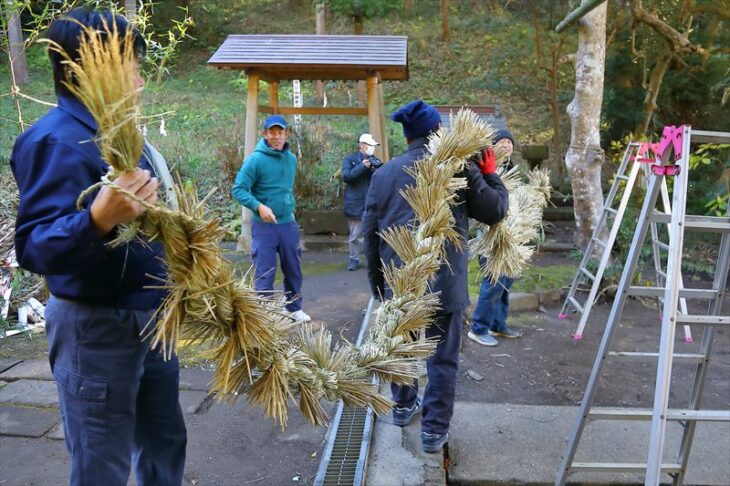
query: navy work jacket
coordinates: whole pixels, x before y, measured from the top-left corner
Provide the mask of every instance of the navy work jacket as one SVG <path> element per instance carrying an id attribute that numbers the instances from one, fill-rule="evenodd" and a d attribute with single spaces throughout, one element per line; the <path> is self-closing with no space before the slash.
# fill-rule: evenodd
<path id="1" fill-rule="evenodd" d="M 82 191 L 99 181 L 110 167 L 102 160 L 99 148 L 93 140 L 97 131 L 97 125 L 89 111 L 73 96 L 59 95 L 57 107 L 52 109 L 16 140 L 11 156 L 10 164 L 19 188 L 20 199 L 16 223 L 15 245 L 18 262 L 22 268 L 45 276 L 50 292 L 55 296 L 87 304 L 119 307 L 125 309 L 146 310 L 158 307 L 165 295 L 163 290 L 144 287 L 163 285 L 157 278 L 165 278 L 162 244 L 136 241 L 112 249 L 106 245 L 115 232 L 105 238 L 99 237 L 92 226 L 89 208 L 96 193 L 87 198 L 81 211 L 76 208 L 76 201 Z M 153 169 L 142 156 L 139 166 L 154 174 Z"/>
<path id="2" fill-rule="evenodd" d="M 345 216 L 351 219 L 361 220 L 364 212 L 366 198 L 372 175 L 382 164 L 380 160 L 373 156 L 368 156 L 359 151 L 358 152 L 347 155 L 343 161 L 341 173 L 343 180 L 346 184 L 343 200 L 343 207 Z M 371 167 L 369 168 L 361 162 L 365 159 L 370 159 Z"/>
<path id="3" fill-rule="evenodd" d="M 382 271 L 383 263 L 400 265 L 401 261 L 392 248 L 380 238 L 379 233 L 391 226 L 414 225 L 415 213 L 399 191 L 408 185 L 415 185 L 414 179 L 404 170 L 428 154 L 426 147 L 427 138 L 412 140 L 407 152 L 383 165 L 373 176 L 368 194 L 362 225 L 368 268 L 368 275 L 373 295 L 388 298 L 392 296 L 390 289 L 386 289 Z M 459 312 L 469 305 L 467 278 L 468 253 L 467 249 L 468 217 L 473 218 L 486 224 L 495 224 L 504 218 L 508 210 L 508 193 L 500 178 L 496 174 L 482 175 L 475 162 L 470 162 L 468 169 L 460 175 L 467 178 L 468 188 L 457 192 L 457 204 L 451 207 L 455 222 L 454 226 L 461 239 L 461 250 L 449 242 L 445 243 L 448 264 L 442 265 L 430 287 L 432 292 L 440 292 L 441 310 L 446 313 Z"/>

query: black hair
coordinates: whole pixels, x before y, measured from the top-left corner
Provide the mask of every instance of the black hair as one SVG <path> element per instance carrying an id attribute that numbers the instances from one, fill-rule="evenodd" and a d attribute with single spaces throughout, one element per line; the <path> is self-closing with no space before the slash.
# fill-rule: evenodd
<path id="1" fill-rule="evenodd" d="M 53 21 L 46 34 L 46 38 L 56 43 L 73 61 L 78 61 L 81 39 L 84 34 L 84 27 L 88 27 L 101 32 L 106 24 L 111 30 L 115 26 L 120 36 L 125 36 L 131 28 L 133 39 L 133 47 L 136 57 L 140 59 L 145 56 L 147 49 L 146 41 L 136 28 L 128 22 L 125 17 L 107 10 L 94 10 L 82 7 L 73 9 Z M 69 76 L 64 62 L 64 57 L 53 49 L 48 50 L 53 73 L 54 86 L 57 94 L 70 94 L 63 82 L 74 82 Z"/>

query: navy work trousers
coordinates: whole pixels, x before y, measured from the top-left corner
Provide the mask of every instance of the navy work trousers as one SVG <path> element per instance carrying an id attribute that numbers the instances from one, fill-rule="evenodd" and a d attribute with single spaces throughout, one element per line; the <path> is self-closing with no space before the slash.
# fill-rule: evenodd
<path id="1" fill-rule="evenodd" d="M 294 222 L 279 224 L 275 224 L 252 221 L 252 256 L 255 269 L 255 290 L 265 293 L 270 293 L 273 289 L 276 272 L 276 257 L 278 252 L 282 270 L 285 295 L 288 303 L 285 308 L 292 313 L 302 309 L 301 287 L 303 279 L 301 269 L 301 247 L 298 223 Z"/>
<path id="2" fill-rule="evenodd" d="M 57 386 L 66 442 L 71 462 L 70 484 L 78 485 L 126 486 L 133 463 L 138 485 L 181 485 L 183 478 L 187 435 L 179 400 L 179 368 L 177 358 L 165 361 L 161 353 L 149 349 L 148 343 L 141 340 L 140 333 L 152 316 L 152 311 L 139 311 L 81 304 L 52 296 L 45 311 L 50 348 L 49 360 Z"/>
<path id="3" fill-rule="evenodd" d="M 453 414 L 458 367 L 462 322 L 462 312 L 437 313 L 433 323 L 427 328 L 425 333 L 427 338 L 438 338 L 438 344 L 435 352 L 427 361 L 428 383 L 425 388 L 423 397 L 422 420 L 422 431 L 431 434 L 443 434 L 448 432 L 451 419 Z M 416 380 L 413 386 L 400 386 L 392 384 L 391 389 L 393 401 L 400 407 L 411 407 L 417 399 L 418 381 Z"/>

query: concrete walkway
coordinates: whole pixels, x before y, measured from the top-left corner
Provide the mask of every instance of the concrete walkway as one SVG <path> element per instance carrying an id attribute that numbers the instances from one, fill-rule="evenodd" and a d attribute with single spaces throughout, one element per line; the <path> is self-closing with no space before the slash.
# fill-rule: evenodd
<path id="1" fill-rule="evenodd" d="M 447 471 L 441 477 L 433 471 L 443 462 L 440 454 L 424 454 L 420 449 L 418 421 L 403 429 L 392 425 L 389 418 L 381 418 L 376 424 L 368 469 L 367 482 L 368 486 L 389 486 L 444 485 L 446 476 L 450 485 L 522 484 L 538 485 L 553 484 L 565 445 L 577 415 L 578 407 L 457 402 L 448 447 Z M 649 422 L 596 421 L 587 426 L 576 460 L 587 462 L 644 462 L 648 448 Z M 730 483 L 730 425 L 726 423 L 699 423 L 693 445 L 685 485 L 725 486 Z M 577 484 L 643 484 L 643 476 L 629 474 L 581 473 L 570 478 Z M 675 462 L 681 434 L 680 426 L 673 422 L 668 428 L 665 461 Z"/>

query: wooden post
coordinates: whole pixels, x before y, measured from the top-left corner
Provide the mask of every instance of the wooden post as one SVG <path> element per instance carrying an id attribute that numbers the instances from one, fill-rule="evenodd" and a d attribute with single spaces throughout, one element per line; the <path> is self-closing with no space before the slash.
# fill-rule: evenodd
<path id="1" fill-rule="evenodd" d="M 377 140 L 382 144 L 376 148 L 376 156 L 382 159 L 383 155 L 381 149 L 383 146 L 380 111 L 380 105 L 378 93 L 378 76 L 374 74 L 367 77 L 367 96 L 368 120 L 368 127 L 369 133 L 373 134 L 376 137 L 381 137 L 381 140 Z"/>
<path id="2" fill-rule="evenodd" d="M 28 73 L 22 29 L 19 13 L 12 0 L 6 0 L 5 8 L 7 12 L 7 23 L 8 45 L 11 68 L 12 80 L 15 85 L 24 84 L 28 82 Z"/>
<path id="3" fill-rule="evenodd" d="M 379 78 L 377 92 L 378 96 L 380 121 L 380 140 L 382 152 L 382 161 L 385 162 L 389 161 L 390 155 L 387 134 L 387 118 L 385 112 L 383 86 L 382 79 Z"/>
<path id="4" fill-rule="evenodd" d="M 273 109 L 273 114 L 279 114 L 278 91 L 278 81 L 269 81 L 269 106 Z"/>
<path id="5" fill-rule="evenodd" d="M 245 130 L 244 160 L 254 151 L 258 138 L 258 105 L 259 75 L 255 72 L 247 72 L 248 79 Z M 241 234 L 238 241 L 237 250 L 250 253 L 251 249 L 251 227 L 252 213 L 248 208 L 242 207 L 242 223 Z"/>

